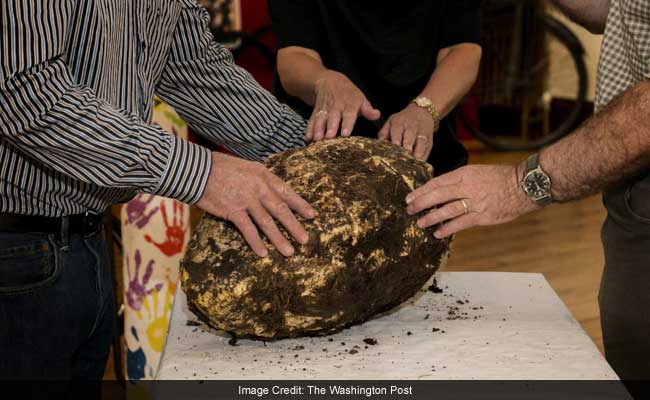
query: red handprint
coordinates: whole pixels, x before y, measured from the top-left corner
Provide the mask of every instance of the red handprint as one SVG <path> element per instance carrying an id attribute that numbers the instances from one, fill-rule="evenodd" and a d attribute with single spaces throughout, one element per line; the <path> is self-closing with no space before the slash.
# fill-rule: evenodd
<path id="1" fill-rule="evenodd" d="M 145 235 L 145 240 L 159 248 L 162 253 L 168 256 L 173 256 L 180 253 L 183 249 L 183 246 L 185 242 L 185 234 L 187 230 L 187 226 L 184 226 L 184 206 L 178 201 L 172 200 L 173 210 L 173 214 L 171 224 L 169 221 L 167 212 L 164 201 L 161 201 L 161 209 L 164 222 L 166 229 L 166 240 L 160 243 L 154 241 L 150 235 Z"/>

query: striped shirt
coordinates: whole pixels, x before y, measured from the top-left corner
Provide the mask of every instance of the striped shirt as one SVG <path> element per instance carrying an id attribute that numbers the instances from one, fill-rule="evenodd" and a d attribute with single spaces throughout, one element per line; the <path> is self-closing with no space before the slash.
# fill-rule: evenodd
<path id="1" fill-rule="evenodd" d="M 150 124 L 154 94 L 168 102 L 197 133 L 247 159 L 260 160 L 275 152 L 304 145 L 305 122 L 258 85 L 248 73 L 235 65 L 231 54 L 213 40 L 208 28 L 209 14 L 192 0 L 0 0 L 0 212 L 57 217 L 88 212 L 100 213 L 111 204 L 127 200 L 141 191 L 192 203 L 198 201 L 205 187 L 211 164 L 210 152 L 204 148 L 173 136 Z"/>

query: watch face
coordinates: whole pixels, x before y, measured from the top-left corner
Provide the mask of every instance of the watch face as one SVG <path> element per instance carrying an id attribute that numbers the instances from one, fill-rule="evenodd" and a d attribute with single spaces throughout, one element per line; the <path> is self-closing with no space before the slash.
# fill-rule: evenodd
<path id="1" fill-rule="evenodd" d="M 534 199 L 538 199 L 550 196 L 551 184 L 550 178 L 546 174 L 539 172 L 533 172 L 527 176 L 524 182 L 524 189 L 527 194 Z"/>

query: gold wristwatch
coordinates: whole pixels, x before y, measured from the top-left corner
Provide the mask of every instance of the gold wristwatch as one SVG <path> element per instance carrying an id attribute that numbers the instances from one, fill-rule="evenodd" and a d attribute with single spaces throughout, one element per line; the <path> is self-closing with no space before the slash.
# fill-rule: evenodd
<path id="1" fill-rule="evenodd" d="M 415 105 L 426 110 L 432 117 L 434 121 L 434 132 L 437 132 L 440 126 L 440 117 L 438 111 L 429 98 L 422 96 L 417 98 L 412 101 Z"/>

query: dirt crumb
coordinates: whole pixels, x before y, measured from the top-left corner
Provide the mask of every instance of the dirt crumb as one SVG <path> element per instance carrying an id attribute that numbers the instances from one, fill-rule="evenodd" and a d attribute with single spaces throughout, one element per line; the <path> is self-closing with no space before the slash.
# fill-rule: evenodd
<path id="1" fill-rule="evenodd" d="M 442 289 L 438 286 L 436 278 L 435 280 L 434 278 L 433 283 L 428 289 L 429 291 L 435 294 L 438 294 L 443 293 L 443 289 Z"/>

